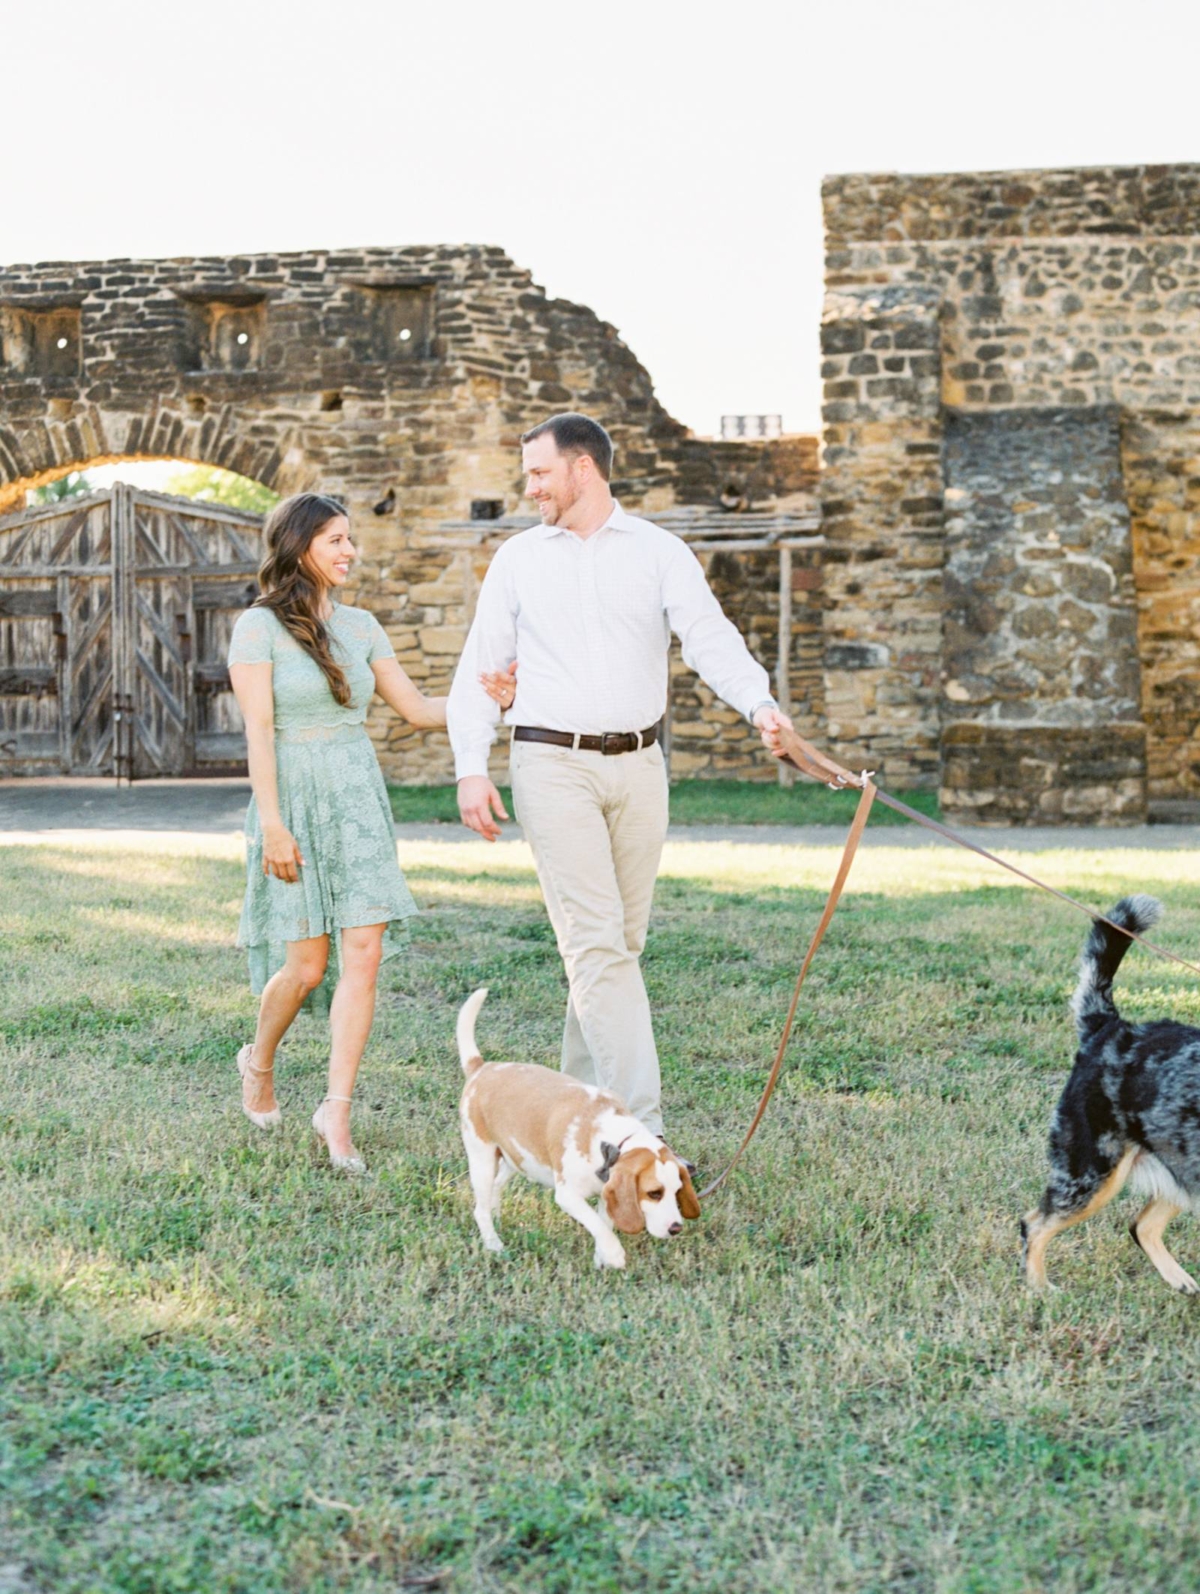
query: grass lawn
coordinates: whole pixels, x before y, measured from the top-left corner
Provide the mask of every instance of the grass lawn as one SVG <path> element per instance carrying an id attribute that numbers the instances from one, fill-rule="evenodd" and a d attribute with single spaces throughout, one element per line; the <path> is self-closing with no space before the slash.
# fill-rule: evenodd
<path id="1" fill-rule="evenodd" d="M 853 796 L 800 780 L 791 789 L 770 783 L 718 779 L 677 781 L 670 789 L 670 819 L 674 825 L 799 825 L 826 824 L 848 826 L 853 813 Z M 399 821 L 460 823 L 454 785 L 436 786 L 390 786 L 389 791 L 394 817 Z M 894 795 L 927 815 L 938 817 L 937 793 L 896 791 Z M 904 825 L 911 823 L 878 803 L 873 810 L 871 824 Z M 510 788 L 500 788 L 506 810 L 513 813 Z"/>
<path id="2" fill-rule="evenodd" d="M 65 1594 L 437 1589 L 738 1594 L 820 1591 L 1194 1590 L 1200 1541 L 1199 1305 L 1169 1293 L 1126 1236 L 1129 1196 L 1050 1247 L 1051 1296 L 1035 1300 L 1017 1282 L 1017 1219 L 1040 1194 L 1047 1119 L 1072 1054 L 1067 1001 L 1085 921 L 950 849 L 866 848 L 811 977 L 785 1081 L 738 1176 L 674 1244 L 632 1239 L 625 1274 L 595 1274 L 590 1239 L 541 1192 L 516 1179 L 505 1197 L 506 1256 L 486 1255 L 475 1232 L 456 1125 L 455 1006 L 478 983 L 492 987 L 478 1030 L 486 1054 L 554 1062 L 565 989 L 526 853 L 516 844 L 426 843 L 403 852 L 422 915 L 408 956 L 389 966 L 356 1108 L 356 1136 L 374 1176 L 354 1183 L 330 1175 L 304 1131 L 323 1086 L 322 1028 L 302 1019 L 279 1069 L 284 1131 L 261 1135 L 238 1112 L 233 1059 L 254 1011 L 232 941 L 241 864 L 215 840 L 205 855 L 5 848 L 0 866 L 0 1586 Z M 675 1143 L 711 1173 L 748 1119 L 837 850 L 678 841 L 667 848 L 647 960 Z M 1167 899 L 1162 942 L 1194 957 L 1200 936 L 1200 860 L 1193 853 L 1044 852 L 1030 866 L 1101 906 L 1136 888 Z M 1200 1022 L 1200 992 L 1185 971 L 1134 951 L 1119 986 L 1126 1012 Z M 1194 1270 L 1200 1235 L 1182 1219 L 1174 1243 Z"/>

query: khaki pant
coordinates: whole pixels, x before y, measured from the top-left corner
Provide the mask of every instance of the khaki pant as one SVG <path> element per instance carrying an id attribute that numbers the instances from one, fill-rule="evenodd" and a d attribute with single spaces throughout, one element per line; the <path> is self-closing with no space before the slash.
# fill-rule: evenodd
<path id="1" fill-rule="evenodd" d="M 660 1074 L 648 1000 L 640 968 L 656 876 L 667 825 L 667 786 L 663 755 L 657 743 L 637 752 L 608 756 L 540 743 L 513 741 L 510 766 L 515 812 L 533 853 L 542 890 L 570 987 L 562 1053 L 562 1071 L 613 1092 L 652 1130 L 661 1133 Z"/>

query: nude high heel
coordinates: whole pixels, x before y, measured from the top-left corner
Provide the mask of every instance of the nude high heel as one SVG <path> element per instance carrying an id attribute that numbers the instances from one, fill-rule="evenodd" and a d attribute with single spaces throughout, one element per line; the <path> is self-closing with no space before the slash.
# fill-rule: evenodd
<path id="1" fill-rule="evenodd" d="M 352 1099 L 348 1096 L 328 1095 L 317 1108 L 312 1119 L 312 1128 L 317 1137 L 325 1143 L 329 1153 L 331 1166 L 335 1169 L 353 1175 L 364 1175 L 367 1171 L 363 1160 L 354 1148 L 349 1155 L 341 1155 L 333 1152 L 329 1145 L 324 1126 L 324 1107 L 327 1101 L 341 1101 L 349 1103 Z"/>
<path id="2" fill-rule="evenodd" d="M 242 1108 L 244 1113 L 256 1127 L 266 1130 L 281 1126 L 281 1113 L 278 1107 L 265 1112 L 257 1112 L 246 1107 L 243 1099 Z M 239 1075 L 244 1083 L 247 1072 L 262 1075 L 272 1074 L 273 1069 L 260 1069 L 251 1062 L 253 1043 L 249 1043 L 241 1048 L 237 1056 L 237 1064 Z"/>

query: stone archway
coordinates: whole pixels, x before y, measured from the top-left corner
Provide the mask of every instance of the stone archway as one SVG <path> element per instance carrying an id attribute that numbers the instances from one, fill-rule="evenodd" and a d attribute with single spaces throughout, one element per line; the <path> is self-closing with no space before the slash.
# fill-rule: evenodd
<path id="1" fill-rule="evenodd" d="M 0 427 L 0 462 L 8 478 L 0 486 L 0 516 L 19 510 L 29 490 L 54 482 L 74 471 L 129 461 L 182 460 L 232 471 L 282 493 L 310 486 L 301 448 L 295 441 L 293 429 L 281 429 L 278 435 L 250 436 L 235 405 L 227 403 L 214 410 L 194 402 L 183 415 L 168 403 L 159 402 L 142 413 L 119 413 L 89 403 L 68 416 L 51 412 L 34 425 L 21 430 Z"/>

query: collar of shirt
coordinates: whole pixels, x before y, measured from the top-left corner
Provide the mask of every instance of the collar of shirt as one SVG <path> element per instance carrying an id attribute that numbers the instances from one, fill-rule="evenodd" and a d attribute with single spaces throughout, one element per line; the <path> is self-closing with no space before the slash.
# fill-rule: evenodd
<path id="1" fill-rule="evenodd" d="M 590 536 L 596 536 L 605 529 L 622 530 L 631 530 L 632 518 L 621 507 L 618 501 L 614 499 L 612 512 L 606 521 Z M 577 535 L 561 525 L 542 526 L 542 536 L 547 539 L 560 534 Z"/>

